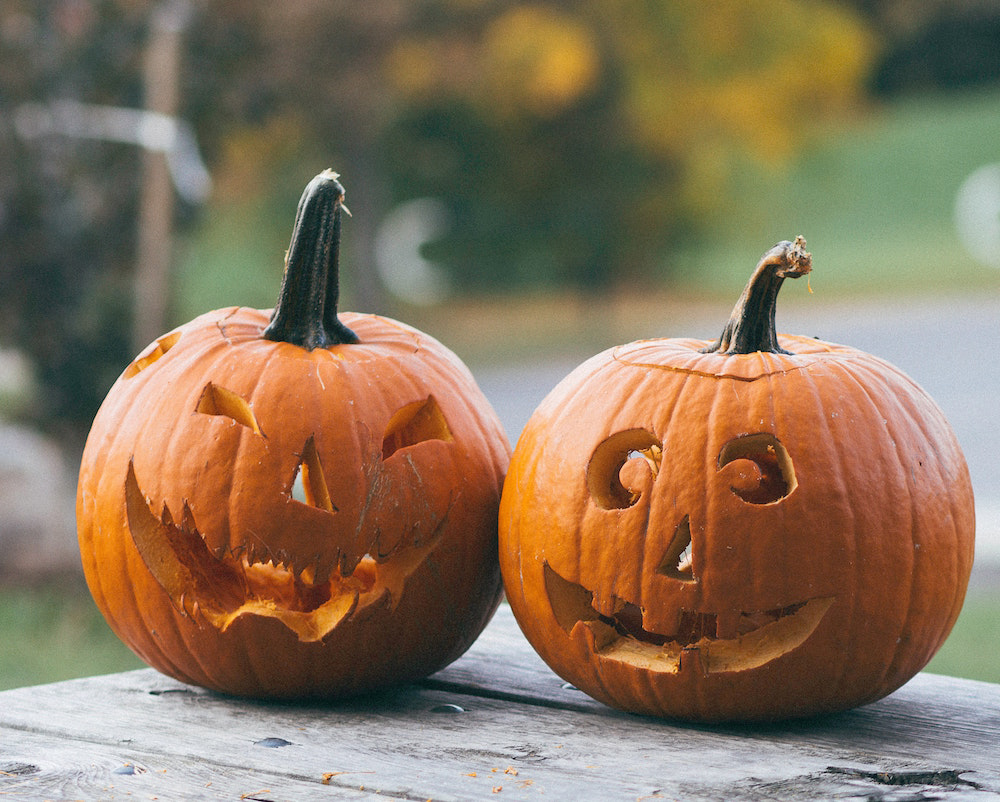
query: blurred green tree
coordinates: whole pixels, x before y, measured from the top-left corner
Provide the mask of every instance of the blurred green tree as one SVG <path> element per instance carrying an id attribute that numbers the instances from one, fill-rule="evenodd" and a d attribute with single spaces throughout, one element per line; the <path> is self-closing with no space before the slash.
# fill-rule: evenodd
<path id="1" fill-rule="evenodd" d="M 7 0 L 0 8 L 0 287 L 0 346 L 20 349 L 34 365 L 36 394 L 24 413 L 34 423 L 65 436 L 68 449 L 78 448 L 106 391 L 133 354 L 131 334 L 142 151 L 136 146 L 94 137 L 66 135 L 78 119 L 81 105 L 138 109 L 144 105 L 142 68 L 154 0 Z M 209 123 L 227 107 L 210 99 L 224 96 L 220 89 L 232 76 L 233 56 L 241 60 L 253 49 L 254 28 L 236 6 L 198 29 L 213 68 L 185 83 L 185 113 L 200 111 Z M 194 209 L 181 205 L 177 214 L 190 221 Z M 213 148 L 219 141 L 205 137 Z"/>
<path id="2" fill-rule="evenodd" d="M 940 90 L 960 90 L 997 82 L 1000 78 L 1000 5 L 994 0 L 848 0 L 849 4 L 859 9 L 881 33 L 883 44 L 872 77 L 872 89 L 880 96 Z"/>
<path id="3" fill-rule="evenodd" d="M 35 419 L 76 432 L 93 411 L 128 355 L 127 303 L 134 230 L 138 152 L 121 146 L 93 147 L 56 136 L 25 138 L 23 129 L 32 125 L 29 104 L 85 97 L 92 103 L 129 104 L 138 101 L 139 79 L 134 62 L 134 43 L 141 40 L 142 14 L 121 12 L 114 25 L 106 24 L 111 6 L 50 0 L 9 0 L 0 13 L 0 281 L 0 344 L 19 347 L 33 361 L 39 390 L 29 410 Z"/>

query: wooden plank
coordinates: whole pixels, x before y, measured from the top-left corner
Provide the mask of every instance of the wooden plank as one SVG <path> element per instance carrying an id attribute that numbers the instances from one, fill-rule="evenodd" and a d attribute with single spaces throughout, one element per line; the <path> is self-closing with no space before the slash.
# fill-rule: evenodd
<path id="1" fill-rule="evenodd" d="M 563 687 L 520 638 L 506 610 L 458 664 L 423 683 L 373 697 L 326 705 L 271 705 L 235 700 L 187 687 L 149 670 L 0 692 L 0 799 L 156 797 L 163 799 L 192 798 L 325 799 L 490 799 L 501 799 L 570 798 L 607 800 L 672 797 L 735 800 L 771 798 L 972 799 L 1000 798 L 1000 689 L 992 685 L 923 675 L 891 698 L 859 710 L 812 721 L 762 727 L 705 727 L 685 726 L 613 711 Z M 125 766 L 133 766 L 133 774 L 114 774 Z"/>
<path id="2" fill-rule="evenodd" d="M 986 764 L 1000 768 L 1000 685 L 922 673 L 889 697 L 870 705 L 835 715 L 768 725 L 714 726 L 710 731 L 750 737 L 764 733 L 768 736 L 811 740 L 820 748 L 828 744 L 852 743 L 899 756 L 919 754 L 930 760 L 968 754 L 988 760 Z M 463 658 L 424 682 L 430 687 L 477 693 L 498 698 L 518 698 L 537 704 L 591 712 L 608 711 L 606 707 L 574 689 L 553 673 L 527 643 L 507 607 L 501 607 L 489 628 L 487 637 L 481 637 Z"/>
<path id="3" fill-rule="evenodd" d="M 493 698 L 508 699 L 584 712 L 607 711 L 607 707 L 591 698 L 557 676 L 534 651 L 521 632 L 509 607 L 505 603 L 498 610 L 484 635 L 479 638 L 461 659 L 424 681 L 426 687 L 466 693 L 475 693 Z"/>
<path id="4" fill-rule="evenodd" d="M 0 799 L 61 800 L 97 800 L 125 798 L 152 800 L 218 800 L 311 799 L 324 787 L 322 777 L 307 781 L 246 767 L 234 767 L 200 759 L 174 760 L 169 756 L 153 755 L 121 745 L 64 742 L 33 733 L 19 733 L 14 743 L 0 745 Z M 385 799 L 375 792 L 341 786 L 336 789 L 336 798 L 350 800 Z M 358 775 L 359 786 L 365 778 Z"/>
<path id="5" fill-rule="evenodd" d="M 0 770 L 36 765 L 39 772 L 20 770 L 10 790 L 27 798 L 50 797 L 53 790 L 69 791 L 65 797 L 103 798 L 112 791 L 169 798 L 187 798 L 201 786 L 222 798 L 292 799 L 368 795 L 405 799 L 485 799 L 498 788 L 508 798 L 638 799 L 665 795 L 696 799 L 825 798 L 847 795 L 880 800 L 906 783 L 910 798 L 977 799 L 990 792 L 1000 795 L 1000 777 L 995 773 L 929 765 L 917 758 L 891 760 L 859 749 L 818 749 L 762 736 L 751 738 L 681 728 L 621 715 L 589 715 L 413 689 L 375 703 L 344 705 L 325 709 L 245 705 L 198 692 L 150 694 L 146 671 L 118 688 L 119 695 L 136 694 L 114 711 L 73 734 L 74 726 L 64 726 L 57 734 L 6 730 L 0 758 Z M 434 713 L 441 705 L 467 702 L 463 713 Z M 112 768 L 137 766 L 135 775 L 115 775 Z"/>
<path id="6" fill-rule="evenodd" d="M 859 749 L 819 749 L 761 734 L 748 738 L 705 730 L 679 728 L 622 714 L 590 715 L 411 689 L 378 700 L 321 709 L 248 705 L 198 692 L 174 693 L 150 672 L 139 672 L 117 687 L 120 706 L 80 729 L 67 720 L 56 734 L 5 728 L 0 770 L 36 765 L 38 772 L 20 770 L 10 790 L 30 798 L 48 797 L 53 789 L 70 790 L 66 797 L 101 798 L 111 790 L 154 795 L 163 799 L 184 798 L 201 786 L 222 798 L 298 799 L 359 793 L 402 799 L 485 799 L 499 787 L 508 799 L 531 799 L 541 795 L 587 799 L 636 799 L 667 795 L 695 799 L 826 798 L 842 794 L 879 799 L 906 783 L 912 800 L 926 794 L 945 799 L 982 798 L 988 791 L 1000 795 L 1000 780 L 995 771 L 960 772 L 965 766 L 946 768 L 915 758 L 893 760 Z M 464 713 L 433 712 L 465 700 Z M 138 768 L 136 775 L 116 775 L 110 772 L 127 764 Z M 97 686 L 87 695 L 97 702 Z"/>

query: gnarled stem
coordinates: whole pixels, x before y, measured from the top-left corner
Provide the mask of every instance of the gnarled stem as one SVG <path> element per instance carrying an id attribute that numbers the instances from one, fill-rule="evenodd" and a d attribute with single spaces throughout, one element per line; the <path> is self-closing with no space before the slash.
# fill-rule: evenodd
<path id="1" fill-rule="evenodd" d="M 307 185 L 299 202 L 280 293 L 270 322 L 262 336 L 266 339 L 291 343 L 309 349 L 359 342 L 356 334 L 339 320 L 337 313 L 339 298 L 339 250 L 342 208 L 345 192 L 335 172 L 328 169 L 317 176 Z"/>
<path id="2" fill-rule="evenodd" d="M 799 236 L 793 242 L 785 241 L 779 243 L 764 254 L 736 304 L 719 339 L 711 345 L 703 349 L 702 353 L 745 354 L 758 352 L 789 353 L 778 346 L 775 318 L 777 296 L 784 278 L 796 278 L 808 274 L 812 268 L 811 254 L 805 250 L 806 243 L 803 237 Z"/>

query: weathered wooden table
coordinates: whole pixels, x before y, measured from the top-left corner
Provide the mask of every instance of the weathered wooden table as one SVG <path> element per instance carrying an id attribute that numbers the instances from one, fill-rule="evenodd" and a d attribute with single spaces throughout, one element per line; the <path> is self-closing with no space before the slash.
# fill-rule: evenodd
<path id="1" fill-rule="evenodd" d="M 272 705 L 235 700 L 185 686 L 150 669 L 0 692 L 0 799 L 416 800 L 519 799 L 581 800 L 700 799 L 737 800 L 785 799 L 936 800 L 1000 798 L 1000 685 L 922 674 L 892 696 L 861 709 L 816 719 L 764 726 L 688 726 L 612 711 L 563 683 L 533 653 L 504 606 L 484 634 L 465 657 L 426 681 L 375 697 L 327 705 Z"/>

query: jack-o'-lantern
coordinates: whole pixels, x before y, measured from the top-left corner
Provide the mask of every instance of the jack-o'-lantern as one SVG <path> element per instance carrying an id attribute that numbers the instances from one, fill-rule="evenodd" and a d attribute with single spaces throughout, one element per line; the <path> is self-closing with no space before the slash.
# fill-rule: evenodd
<path id="1" fill-rule="evenodd" d="M 600 701 L 630 711 L 700 721 L 772 719 L 845 709 L 883 697 L 924 667 L 948 634 L 962 605 L 973 558 L 974 500 L 965 459 L 941 410 L 914 382 L 881 359 L 845 346 L 774 332 L 775 300 L 783 279 L 807 274 L 813 265 L 802 240 L 780 243 L 762 258 L 718 342 L 667 337 L 611 348 L 579 366 L 550 393 L 529 420 L 515 448 L 500 507 L 501 568 L 510 605 L 529 642 L 559 675 Z"/>
<path id="2" fill-rule="evenodd" d="M 310 182 L 301 200 L 276 310 L 230 308 L 209 312 L 158 339 L 140 354 L 115 382 L 96 417 L 83 454 L 77 497 L 78 530 L 85 574 L 95 600 L 116 633 L 147 663 L 181 680 L 234 694 L 268 697 L 333 696 L 354 693 L 427 675 L 461 655 L 488 622 L 502 595 L 496 553 L 496 516 L 509 450 L 501 425 L 467 369 L 453 353 L 429 336 L 401 323 L 373 315 L 337 314 L 339 242 L 343 188 L 329 170 Z"/>

